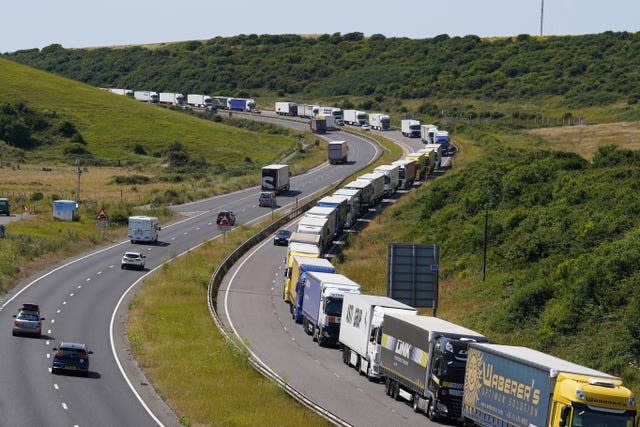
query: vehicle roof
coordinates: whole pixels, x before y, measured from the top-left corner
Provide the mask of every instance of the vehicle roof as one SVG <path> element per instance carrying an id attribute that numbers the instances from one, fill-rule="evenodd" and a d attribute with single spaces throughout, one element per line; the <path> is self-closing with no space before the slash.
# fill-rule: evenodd
<path id="1" fill-rule="evenodd" d="M 402 309 L 409 310 L 417 310 L 411 306 L 396 300 L 390 297 L 384 296 L 373 295 L 363 294 L 349 294 L 348 299 L 355 299 L 364 303 L 374 306 Z"/>
<path id="2" fill-rule="evenodd" d="M 437 317 L 420 315 L 421 316 L 397 314 L 390 314 L 390 316 L 396 318 L 425 330 L 432 332 L 447 333 L 470 337 L 475 337 L 479 339 L 486 339 L 486 337 L 480 333 Z"/>
<path id="3" fill-rule="evenodd" d="M 141 252 L 135 251 L 125 251 L 124 255 L 141 255 Z"/>
<path id="4" fill-rule="evenodd" d="M 277 230 L 276 234 L 286 234 L 291 235 L 292 233 L 292 231 L 287 229 L 281 229 Z"/>
<path id="5" fill-rule="evenodd" d="M 65 348 L 81 350 L 86 350 L 86 345 L 81 343 L 70 342 L 66 342 L 62 341 L 59 346 L 59 348 Z"/>

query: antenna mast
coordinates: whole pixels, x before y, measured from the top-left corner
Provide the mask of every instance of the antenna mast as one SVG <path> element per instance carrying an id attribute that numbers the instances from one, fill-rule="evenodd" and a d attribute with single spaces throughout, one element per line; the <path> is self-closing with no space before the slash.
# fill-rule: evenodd
<path id="1" fill-rule="evenodd" d="M 543 32 L 543 25 L 544 7 L 544 0 L 541 0 L 541 4 L 540 21 L 540 36 L 542 36 Z"/>

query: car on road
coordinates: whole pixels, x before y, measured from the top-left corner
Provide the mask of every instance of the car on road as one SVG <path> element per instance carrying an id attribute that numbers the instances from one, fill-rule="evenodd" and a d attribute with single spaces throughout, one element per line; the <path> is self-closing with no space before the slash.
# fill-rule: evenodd
<path id="1" fill-rule="evenodd" d="M 130 251 L 126 251 L 123 255 L 121 263 L 121 269 L 128 269 L 132 268 L 140 270 L 144 270 L 145 266 L 145 258 L 147 257 L 140 252 Z"/>
<path id="2" fill-rule="evenodd" d="M 234 213 L 231 211 L 222 211 L 220 212 L 219 212 L 216 219 L 216 223 L 217 225 L 228 226 L 234 226 L 236 222 L 236 218 Z"/>
<path id="3" fill-rule="evenodd" d="M 52 360 L 51 373 L 54 374 L 61 372 L 77 372 L 87 377 L 89 373 L 89 354 L 94 353 L 88 350 L 86 344 L 71 342 L 61 342 L 57 348 L 52 348 L 55 352 Z"/>
<path id="4" fill-rule="evenodd" d="M 279 246 L 288 246 L 291 235 L 291 231 L 286 229 L 280 229 L 275 233 L 274 240 L 274 245 Z"/>
<path id="5" fill-rule="evenodd" d="M 371 129 L 369 125 L 368 124 L 364 124 L 361 126 L 361 130 L 365 131 L 369 131 Z"/>
<path id="6" fill-rule="evenodd" d="M 4 214 L 8 216 L 10 216 L 10 207 L 9 200 L 6 198 L 0 198 L 0 214 Z"/>
<path id="7" fill-rule="evenodd" d="M 276 195 L 272 192 L 268 191 L 264 191 L 260 193 L 258 203 L 260 207 L 269 207 L 274 208 L 276 205 Z"/>
<path id="8" fill-rule="evenodd" d="M 41 321 L 45 320 L 44 317 L 40 317 L 39 306 L 36 304 L 23 304 L 21 308 L 16 315 L 12 315 L 15 319 L 13 320 L 12 333 L 13 336 L 22 335 L 27 335 L 40 337 L 42 328 Z"/>

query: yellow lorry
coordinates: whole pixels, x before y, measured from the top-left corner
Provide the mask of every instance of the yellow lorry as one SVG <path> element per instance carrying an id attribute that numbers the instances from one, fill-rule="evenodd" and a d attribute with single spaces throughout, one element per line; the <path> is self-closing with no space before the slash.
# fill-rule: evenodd
<path id="1" fill-rule="evenodd" d="M 303 256 L 313 258 L 320 258 L 321 253 L 319 249 L 316 245 L 309 243 L 304 243 L 293 241 L 291 241 L 288 247 L 285 259 L 286 267 L 284 274 L 283 287 L 283 299 L 285 302 L 292 303 L 289 299 L 289 290 L 291 283 L 291 275 L 294 259 L 297 256 Z"/>
<path id="2" fill-rule="evenodd" d="M 404 158 L 406 160 L 414 160 L 416 163 L 416 175 L 415 180 L 423 180 L 426 178 L 428 167 L 427 163 L 429 159 L 425 153 L 415 152 L 407 154 Z"/>

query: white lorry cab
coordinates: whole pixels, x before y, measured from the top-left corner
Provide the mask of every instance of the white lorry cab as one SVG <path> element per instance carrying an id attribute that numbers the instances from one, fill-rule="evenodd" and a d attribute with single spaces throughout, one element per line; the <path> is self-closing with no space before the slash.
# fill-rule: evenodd
<path id="1" fill-rule="evenodd" d="M 142 216 L 130 216 L 128 222 L 128 238 L 132 243 L 143 242 L 157 242 L 158 238 L 158 233 L 161 229 L 158 223 L 158 217 Z"/>

